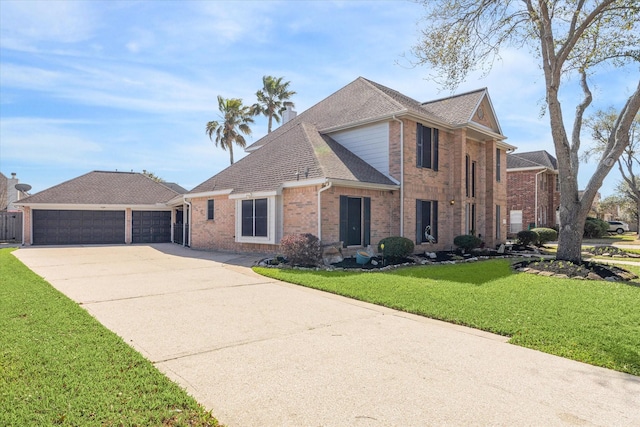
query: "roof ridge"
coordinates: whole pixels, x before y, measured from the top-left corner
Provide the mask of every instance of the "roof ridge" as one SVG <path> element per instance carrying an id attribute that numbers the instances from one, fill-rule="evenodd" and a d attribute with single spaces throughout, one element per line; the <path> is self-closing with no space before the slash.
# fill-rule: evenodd
<path id="1" fill-rule="evenodd" d="M 397 106 L 402 109 L 406 109 L 406 106 L 401 103 L 395 99 L 383 90 L 380 88 L 382 87 L 391 92 L 393 92 L 401 96 L 412 100 L 420 105 L 420 102 L 415 99 L 408 96 L 398 91 L 381 84 L 368 79 L 364 77 L 360 76 L 356 80 L 360 79 L 377 91 L 383 95 Z"/>
<path id="2" fill-rule="evenodd" d="M 479 92 L 488 92 L 488 88 L 487 87 L 483 87 L 478 89 L 472 90 L 458 94 L 453 95 L 423 102 L 422 101 L 421 105 L 429 104 L 442 101 L 449 99 L 459 98 L 457 97 L 465 96 Z"/>

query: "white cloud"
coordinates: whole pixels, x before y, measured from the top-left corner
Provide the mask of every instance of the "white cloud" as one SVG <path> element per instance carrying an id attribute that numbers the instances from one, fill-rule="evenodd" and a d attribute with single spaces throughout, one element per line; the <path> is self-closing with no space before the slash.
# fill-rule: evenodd
<path id="1" fill-rule="evenodd" d="M 41 42 L 75 43 L 90 38 L 97 22 L 96 15 L 92 9 L 92 2 L 78 1 L 69 2 L 63 1 L 30 1 L 2 0 L 2 12 L 0 16 L 0 25 L 2 29 L 3 47 L 5 42 L 15 47 L 20 45 L 24 47 Z"/>

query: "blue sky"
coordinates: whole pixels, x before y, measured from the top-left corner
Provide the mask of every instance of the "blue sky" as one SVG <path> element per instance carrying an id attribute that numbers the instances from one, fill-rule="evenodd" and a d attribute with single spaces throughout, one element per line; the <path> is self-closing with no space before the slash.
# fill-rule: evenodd
<path id="1" fill-rule="evenodd" d="M 189 190 L 229 165 L 229 154 L 214 146 L 205 133 L 206 122 L 218 119 L 216 96 L 243 98 L 245 104 L 253 104 L 264 75 L 283 76 L 297 93 L 293 99 L 300 113 L 361 75 L 421 101 L 450 96 L 429 79 L 429 68 L 411 66 L 410 48 L 418 41 L 422 6 L 408 1 L 284 1 L 280 2 L 152 1 L 26 1 L 0 0 L 0 169 L 6 176 L 15 171 L 19 179 L 39 191 L 93 170 L 150 171 Z M 544 149 L 555 155 L 547 117 L 539 117 L 544 101 L 544 82 L 536 61 L 526 50 L 504 50 L 488 76 L 472 75 L 455 93 L 487 86 L 504 134 L 520 152 Z M 609 69 L 593 77 L 594 109 L 621 105 L 635 87 L 638 68 L 623 70 Z M 249 144 L 266 134 L 266 118 L 257 116 Z M 613 171 L 600 189 L 603 196 L 611 195 L 619 178 Z M 580 185 L 585 186 L 594 168 L 590 163 L 581 165 Z M 563 94 L 567 102 L 573 101 L 574 83 Z M 564 113 L 573 114 L 574 104 L 566 104 Z M 236 160 L 245 154 L 239 149 L 234 151 Z"/>

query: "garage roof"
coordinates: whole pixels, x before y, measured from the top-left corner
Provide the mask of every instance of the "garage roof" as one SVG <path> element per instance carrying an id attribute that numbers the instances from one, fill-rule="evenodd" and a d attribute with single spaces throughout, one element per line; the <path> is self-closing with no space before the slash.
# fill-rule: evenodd
<path id="1" fill-rule="evenodd" d="M 19 205 L 42 204 L 76 204 L 89 205 L 93 204 L 110 205 L 155 205 L 159 203 L 165 203 L 181 194 L 168 183 L 157 182 L 143 174 L 134 172 L 93 171 L 37 193 L 20 201 Z"/>

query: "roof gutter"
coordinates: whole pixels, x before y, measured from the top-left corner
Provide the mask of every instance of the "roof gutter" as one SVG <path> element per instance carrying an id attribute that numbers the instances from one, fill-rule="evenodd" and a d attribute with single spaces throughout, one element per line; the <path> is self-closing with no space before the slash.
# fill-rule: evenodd
<path id="1" fill-rule="evenodd" d="M 333 184 L 333 182 L 326 180 L 324 185 L 318 190 L 317 197 L 318 214 L 317 215 L 317 229 L 318 239 L 322 242 L 322 229 L 321 218 L 322 220 L 321 213 L 321 193 L 331 188 Z"/>
<path id="2" fill-rule="evenodd" d="M 392 119 L 400 123 L 400 236 L 404 236 L 404 124 L 402 120 L 396 118 L 395 114 Z"/>

